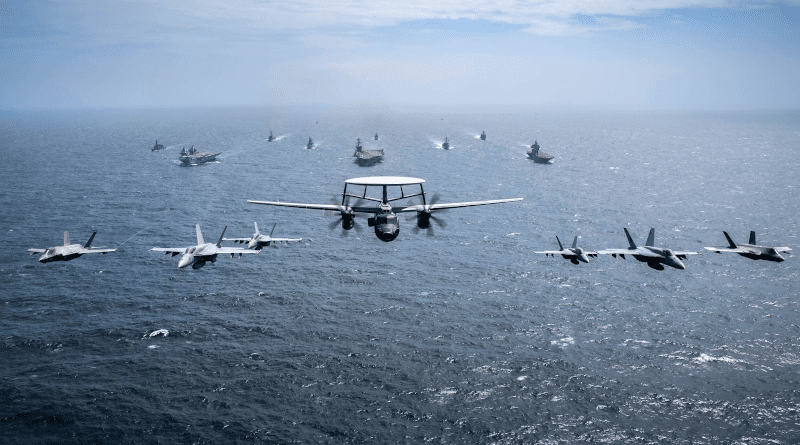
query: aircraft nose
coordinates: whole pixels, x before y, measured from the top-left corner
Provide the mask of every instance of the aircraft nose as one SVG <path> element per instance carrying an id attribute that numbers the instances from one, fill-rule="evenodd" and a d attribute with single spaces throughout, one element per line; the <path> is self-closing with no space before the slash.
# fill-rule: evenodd
<path id="1" fill-rule="evenodd" d="M 588 263 L 589 261 L 588 257 L 585 254 L 581 253 L 578 257 L 579 260 L 585 263 Z"/>
<path id="2" fill-rule="evenodd" d="M 685 266 L 680 259 L 675 258 L 674 261 L 674 267 L 679 268 L 677 269 L 685 270 L 686 267 Z"/>
<path id="3" fill-rule="evenodd" d="M 184 268 L 191 264 L 193 261 L 193 256 L 191 255 L 186 254 L 181 257 L 181 258 L 178 265 L 179 268 Z"/>

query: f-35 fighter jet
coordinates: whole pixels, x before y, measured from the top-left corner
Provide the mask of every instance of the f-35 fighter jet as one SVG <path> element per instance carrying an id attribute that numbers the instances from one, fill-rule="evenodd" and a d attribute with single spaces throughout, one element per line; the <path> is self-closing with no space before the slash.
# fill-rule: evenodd
<path id="1" fill-rule="evenodd" d="M 47 249 L 28 249 L 31 255 L 39 252 L 43 255 L 39 258 L 39 262 L 45 263 L 57 261 L 68 261 L 88 253 L 98 253 L 103 254 L 116 251 L 114 249 L 92 248 L 91 244 L 97 232 L 93 232 L 86 244 L 82 246 L 79 244 L 70 244 L 69 231 L 64 231 L 64 245 L 52 247 Z"/>
<path id="2" fill-rule="evenodd" d="M 785 258 L 779 253 L 792 251 L 787 247 L 769 247 L 756 245 L 756 236 L 755 231 L 750 231 L 749 243 L 736 245 L 726 231 L 722 231 L 729 243 L 729 247 L 705 247 L 705 249 L 716 253 L 729 252 L 737 253 L 742 256 L 755 260 L 764 260 L 778 262 L 782 262 Z"/>

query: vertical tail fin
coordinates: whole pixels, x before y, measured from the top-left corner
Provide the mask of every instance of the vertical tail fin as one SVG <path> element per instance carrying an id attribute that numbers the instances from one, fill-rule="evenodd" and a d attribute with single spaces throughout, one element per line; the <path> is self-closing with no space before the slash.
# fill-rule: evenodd
<path id="1" fill-rule="evenodd" d="M 564 250 L 562 245 L 557 235 L 556 237 L 559 247 L 560 250 Z"/>
<path id="2" fill-rule="evenodd" d="M 727 232 L 723 231 L 723 233 L 729 243 L 729 248 L 735 249 L 737 246 L 728 234 Z"/>
<path id="3" fill-rule="evenodd" d="M 255 230 L 255 234 L 258 235 L 260 234 L 257 224 L 257 222 L 254 222 Z"/>
<path id="4" fill-rule="evenodd" d="M 206 244 L 204 242 L 204 241 L 199 224 L 196 224 L 196 229 L 197 241 L 198 245 Z"/>
<path id="5" fill-rule="evenodd" d="M 275 228 L 277 224 L 278 223 L 274 223 L 273 227 L 270 233 L 270 237 L 271 239 L 274 232 Z"/>
<path id="6" fill-rule="evenodd" d="M 64 233 L 64 246 L 66 246 L 70 245 L 70 240 L 69 233 L 70 232 L 66 231 Z"/>
<path id="7" fill-rule="evenodd" d="M 85 243 L 84 247 L 85 249 L 89 249 L 94 238 L 97 232 L 95 231 L 94 231 L 87 242 Z"/>
<path id="8" fill-rule="evenodd" d="M 654 228 L 651 228 L 646 242 L 645 246 L 654 246 Z"/>
<path id="9" fill-rule="evenodd" d="M 751 231 L 750 234 L 749 240 L 749 244 L 754 245 L 756 245 L 756 236 L 755 231 Z"/>
<path id="10" fill-rule="evenodd" d="M 216 242 L 216 247 L 221 247 L 221 243 L 223 240 L 224 234 L 227 228 L 227 226 L 225 226 L 219 239 L 217 243 Z"/>
<path id="11" fill-rule="evenodd" d="M 572 249 L 577 248 L 577 238 L 578 238 L 576 235 L 572 244 Z"/>
<path id="12" fill-rule="evenodd" d="M 631 236 L 627 230 L 627 228 L 624 228 L 624 231 L 628 240 L 630 249 L 637 249 L 637 247 L 634 242 Z"/>

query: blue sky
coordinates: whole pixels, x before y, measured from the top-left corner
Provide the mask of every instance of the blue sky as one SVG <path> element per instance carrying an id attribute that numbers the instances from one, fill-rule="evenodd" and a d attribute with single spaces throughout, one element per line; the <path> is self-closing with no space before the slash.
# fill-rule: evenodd
<path id="1" fill-rule="evenodd" d="M 800 108 L 800 1 L 786 2 L 734 0 L 693 1 L 689 0 L 461 1 L 304 0 L 288 1 L 193 1 L 149 0 L 93 1 L 0 2 L 0 108 L 166 107 L 177 106 L 237 105 L 365 104 L 377 107 L 387 104 L 516 104 L 575 107 L 731 109 Z"/>

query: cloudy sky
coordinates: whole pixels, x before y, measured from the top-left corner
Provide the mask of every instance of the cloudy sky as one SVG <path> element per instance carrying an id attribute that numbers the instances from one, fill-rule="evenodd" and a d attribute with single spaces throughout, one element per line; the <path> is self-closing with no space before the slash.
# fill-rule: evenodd
<path id="1" fill-rule="evenodd" d="M 705 109 L 800 108 L 800 1 L 738 0 L 503 0 L 487 1 L 295 0 L 291 1 L 51 0 L 14 2 L 0 1 L 0 108 L 157 107 L 209 105 L 384 104 L 525 104 L 574 107 L 639 107 Z"/>

